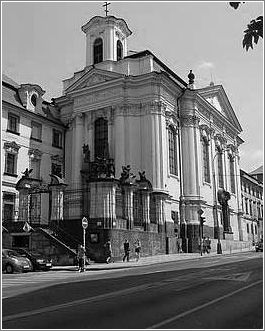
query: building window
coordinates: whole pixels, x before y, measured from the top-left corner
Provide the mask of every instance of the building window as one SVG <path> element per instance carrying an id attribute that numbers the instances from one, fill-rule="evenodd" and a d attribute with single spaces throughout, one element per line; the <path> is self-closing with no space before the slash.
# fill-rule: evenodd
<path id="1" fill-rule="evenodd" d="M 123 48 L 122 44 L 120 40 L 118 40 L 117 43 L 117 61 L 121 60 L 123 57 Z"/>
<path id="2" fill-rule="evenodd" d="M 210 183 L 210 172 L 209 155 L 209 145 L 207 140 L 205 139 L 202 140 L 203 156 L 203 171 L 204 181 L 208 183 Z"/>
<path id="3" fill-rule="evenodd" d="M 249 200 L 245 199 L 245 213 L 248 214 L 248 201 Z"/>
<path id="4" fill-rule="evenodd" d="M 254 234 L 253 225 L 252 223 L 251 226 L 251 234 Z"/>
<path id="5" fill-rule="evenodd" d="M 253 201 L 249 200 L 249 212 L 252 217 L 252 202 Z"/>
<path id="6" fill-rule="evenodd" d="M 6 153 L 5 171 L 6 174 L 11 175 L 16 175 L 17 161 L 17 155 L 13 153 Z"/>
<path id="7" fill-rule="evenodd" d="M 53 129 L 53 135 L 52 146 L 60 148 L 62 148 L 62 132 L 55 129 Z"/>
<path id="8" fill-rule="evenodd" d="M 177 152 L 177 139 L 175 130 L 171 127 L 170 126 L 168 130 L 169 140 L 169 165 L 170 173 L 174 175 L 178 175 L 178 171 Z"/>
<path id="9" fill-rule="evenodd" d="M 9 113 L 8 116 L 8 126 L 7 131 L 17 134 L 19 134 L 19 119 L 20 121 L 19 117 L 13 114 Z"/>
<path id="10" fill-rule="evenodd" d="M 247 224 L 247 233 L 249 233 L 249 224 Z"/>
<path id="11" fill-rule="evenodd" d="M 219 188 L 224 188 L 223 170 L 223 163 L 222 154 L 223 153 L 219 152 L 217 158 L 218 158 L 217 162 L 218 160 L 218 180 Z"/>
<path id="12" fill-rule="evenodd" d="M 94 52 L 94 64 L 96 64 L 103 61 L 103 42 L 101 38 L 97 38 L 94 43 L 94 48 L 93 46 Z"/>
<path id="13" fill-rule="evenodd" d="M 14 220 L 14 216 L 15 198 L 15 194 L 9 193 L 5 193 L 4 191 L 3 196 L 3 221 L 12 221 Z"/>
<path id="14" fill-rule="evenodd" d="M 36 179 L 40 179 L 40 172 L 41 160 L 36 158 L 32 158 L 30 162 L 30 168 L 33 169 L 32 173 L 32 177 Z"/>
<path id="15" fill-rule="evenodd" d="M 62 178 L 62 165 L 60 164 L 52 163 L 51 172 L 51 174 L 58 176 L 58 177 Z"/>
<path id="16" fill-rule="evenodd" d="M 257 236 L 257 226 L 255 224 L 255 233 Z"/>
<path id="17" fill-rule="evenodd" d="M 231 193 L 235 193 L 235 178 L 234 163 L 234 159 L 231 155 L 231 157 L 229 157 L 229 161 L 230 175 Z"/>
<path id="18" fill-rule="evenodd" d="M 37 97 L 35 93 L 33 94 L 32 95 L 30 100 L 33 106 L 36 107 L 37 101 Z"/>
<path id="19" fill-rule="evenodd" d="M 31 124 L 31 139 L 32 139 L 36 140 L 41 141 L 42 137 L 42 125 L 38 123 L 32 121 Z"/>
<path id="20" fill-rule="evenodd" d="M 98 157 L 103 157 L 107 158 L 109 157 L 108 152 L 108 121 L 103 118 L 98 118 L 95 122 L 95 139 L 94 152 L 95 158 Z"/>

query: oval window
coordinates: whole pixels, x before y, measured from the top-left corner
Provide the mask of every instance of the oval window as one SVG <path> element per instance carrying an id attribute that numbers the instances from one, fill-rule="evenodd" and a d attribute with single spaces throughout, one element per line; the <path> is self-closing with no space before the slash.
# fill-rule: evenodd
<path id="1" fill-rule="evenodd" d="M 35 94 L 34 93 L 31 97 L 31 102 L 34 107 L 35 107 L 37 102 L 37 98 Z"/>

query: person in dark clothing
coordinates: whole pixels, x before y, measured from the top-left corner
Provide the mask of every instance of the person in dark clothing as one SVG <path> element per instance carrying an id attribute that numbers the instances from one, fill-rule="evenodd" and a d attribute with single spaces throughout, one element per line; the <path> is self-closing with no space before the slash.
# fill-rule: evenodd
<path id="1" fill-rule="evenodd" d="M 105 246 L 104 244 L 105 249 L 106 263 L 109 263 L 111 261 L 112 255 L 112 249 L 110 240 L 108 240 L 105 244 Z"/>
<path id="2" fill-rule="evenodd" d="M 124 243 L 124 252 L 123 263 L 127 258 L 127 262 L 129 262 L 129 257 L 130 249 L 128 240 L 126 239 Z"/>
<path id="3" fill-rule="evenodd" d="M 79 244 L 77 252 L 78 266 L 78 271 L 80 272 L 84 272 L 85 267 L 84 262 L 84 258 L 85 250 L 83 246 Z"/>
<path id="4" fill-rule="evenodd" d="M 141 246 L 140 240 L 138 239 L 137 238 L 135 245 L 136 260 L 138 262 L 140 258 Z"/>
<path id="5" fill-rule="evenodd" d="M 211 248 L 211 241 L 209 237 L 207 237 L 206 242 L 206 251 L 209 255 Z"/>

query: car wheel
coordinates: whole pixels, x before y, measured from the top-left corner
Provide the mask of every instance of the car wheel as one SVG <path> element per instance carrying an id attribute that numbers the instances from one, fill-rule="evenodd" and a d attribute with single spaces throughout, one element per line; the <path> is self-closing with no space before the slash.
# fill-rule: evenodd
<path id="1" fill-rule="evenodd" d="M 5 269 L 6 271 L 6 273 L 11 274 L 14 272 L 14 269 L 12 265 L 8 264 L 7 264 Z"/>

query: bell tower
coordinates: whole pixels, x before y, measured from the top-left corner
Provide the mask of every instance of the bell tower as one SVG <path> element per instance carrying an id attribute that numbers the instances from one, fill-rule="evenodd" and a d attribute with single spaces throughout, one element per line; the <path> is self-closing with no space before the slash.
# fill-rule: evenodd
<path id="1" fill-rule="evenodd" d="M 127 56 L 127 39 L 132 33 L 123 19 L 117 18 L 113 16 L 107 16 L 103 17 L 99 16 L 95 16 L 87 23 L 81 27 L 82 31 L 86 34 L 86 66 L 93 65 L 107 60 L 114 61 L 118 61 Z"/>

